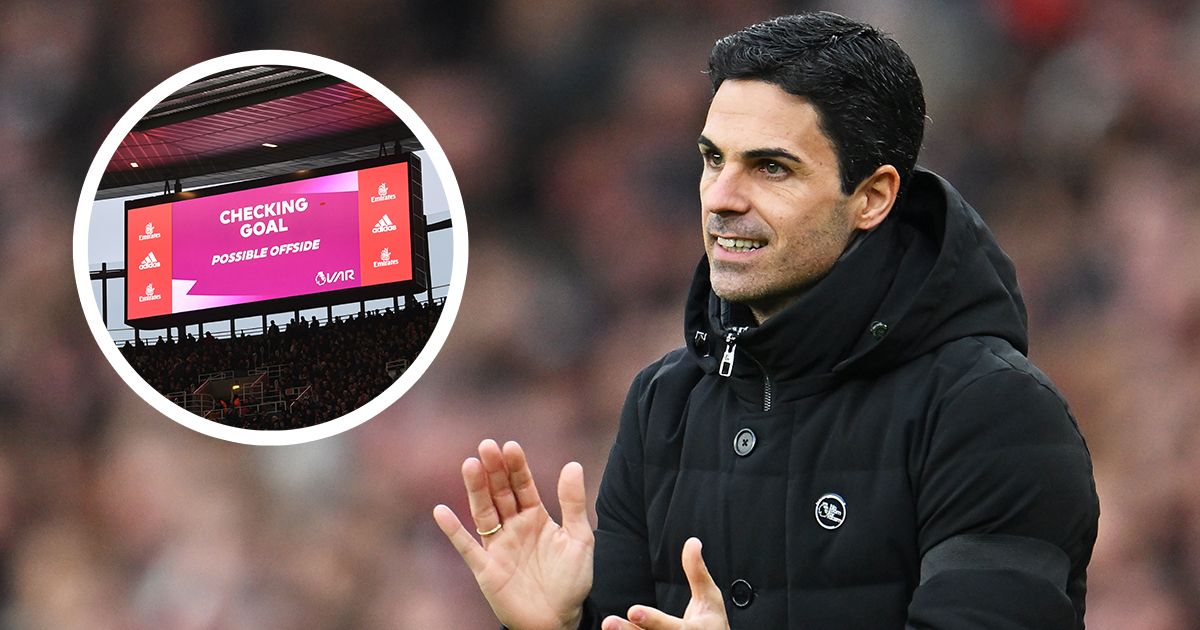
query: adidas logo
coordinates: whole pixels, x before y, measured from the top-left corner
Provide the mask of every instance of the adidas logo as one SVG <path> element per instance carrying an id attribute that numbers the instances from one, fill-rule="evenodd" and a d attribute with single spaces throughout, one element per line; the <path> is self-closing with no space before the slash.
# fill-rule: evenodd
<path id="1" fill-rule="evenodd" d="M 162 299 L 162 295 L 155 292 L 154 284 L 148 283 L 145 289 L 145 295 L 138 296 L 139 303 L 144 303 L 144 302 L 160 300 Z"/>
<path id="2" fill-rule="evenodd" d="M 390 249 L 385 247 L 380 253 L 380 260 L 373 262 L 373 268 L 377 268 L 390 266 L 398 264 L 400 260 L 391 259 L 391 254 Z"/>
<path id="3" fill-rule="evenodd" d="M 144 270 L 157 268 L 161 267 L 161 263 L 157 259 L 152 251 L 138 264 L 138 270 Z"/>
<path id="4" fill-rule="evenodd" d="M 145 234 L 138 234 L 138 240 L 143 241 L 161 238 L 161 233 L 155 232 L 153 222 L 148 222 L 145 226 Z"/>
<path id="5" fill-rule="evenodd" d="M 377 189 L 378 195 L 370 198 L 370 202 L 374 203 L 396 199 L 396 195 L 388 192 L 388 188 L 386 183 L 381 183 Z"/>
<path id="6" fill-rule="evenodd" d="M 398 228 L 392 221 L 387 214 L 384 214 L 380 220 L 375 225 L 371 231 L 376 234 L 386 232 L 396 231 Z"/>

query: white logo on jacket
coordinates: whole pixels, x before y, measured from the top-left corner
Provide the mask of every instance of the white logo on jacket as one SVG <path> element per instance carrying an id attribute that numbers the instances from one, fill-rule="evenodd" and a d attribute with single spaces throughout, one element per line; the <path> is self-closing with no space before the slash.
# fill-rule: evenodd
<path id="1" fill-rule="evenodd" d="M 840 495 L 833 493 L 827 493 L 819 498 L 815 507 L 815 516 L 818 524 L 822 527 L 829 530 L 836 529 L 842 525 L 846 516 L 846 504 L 844 499 Z"/>

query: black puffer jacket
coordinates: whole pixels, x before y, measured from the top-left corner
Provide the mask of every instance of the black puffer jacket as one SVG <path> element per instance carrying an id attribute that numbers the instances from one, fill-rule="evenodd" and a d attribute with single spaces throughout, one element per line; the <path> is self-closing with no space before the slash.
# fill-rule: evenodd
<path id="1" fill-rule="evenodd" d="M 750 327 L 749 313 L 712 295 L 706 262 L 697 270 L 686 317 L 688 347 L 673 351 L 641 372 L 632 385 L 600 490 L 594 584 L 583 627 L 597 627 L 605 614 L 623 614 L 632 603 L 650 604 L 680 616 L 691 597 L 679 560 L 684 540 L 697 535 L 735 629 L 816 628 L 1081 628 L 1087 567 L 1096 534 L 1098 508 L 1088 451 L 1064 400 L 1044 374 L 1027 360 L 1026 317 L 1012 265 L 975 212 L 948 183 L 930 172 L 917 170 L 905 203 L 798 301 L 759 327 Z"/>

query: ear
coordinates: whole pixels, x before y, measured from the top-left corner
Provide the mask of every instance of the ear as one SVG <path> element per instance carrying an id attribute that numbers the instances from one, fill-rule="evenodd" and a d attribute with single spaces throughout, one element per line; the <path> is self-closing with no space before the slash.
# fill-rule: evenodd
<path id="1" fill-rule="evenodd" d="M 896 200 L 900 185 L 900 177 L 896 168 L 888 163 L 879 167 L 870 175 L 862 180 L 852 195 L 853 201 L 855 227 L 860 230 L 869 230 L 879 225 L 889 214 Z"/>

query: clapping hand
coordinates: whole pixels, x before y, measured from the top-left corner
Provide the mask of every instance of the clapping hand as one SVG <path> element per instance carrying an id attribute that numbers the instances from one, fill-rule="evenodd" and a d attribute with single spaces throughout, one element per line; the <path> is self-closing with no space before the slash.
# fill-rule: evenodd
<path id="1" fill-rule="evenodd" d="M 444 505 L 435 506 L 433 514 L 437 524 L 465 560 L 497 618 L 511 630 L 575 630 L 581 621 L 583 603 L 592 586 L 594 537 L 587 514 L 582 467 L 573 461 L 562 468 L 558 484 L 558 495 L 563 514 L 561 526 L 552 520 L 541 500 L 520 444 L 507 442 L 502 449 L 490 438 L 478 445 L 479 458 L 468 458 L 461 466 L 472 518 L 480 541 L 471 535 L 451 509 Z"/>
<path id="2" fill-rule="evenodd" d="M 700 539 L 690 538 L 684 544 L 682 555 L 682 564 L 691 588 L 692 596 L 682 619 L 672 616 L 652 607 L 641 605 L 632 606 L 627 613 L 626 620 L 616 616 L 607 616 L 602 625 L 602 630 L 728 630 L 729 626 L 722 594 L 710 575 L 702 557 Z"/>

